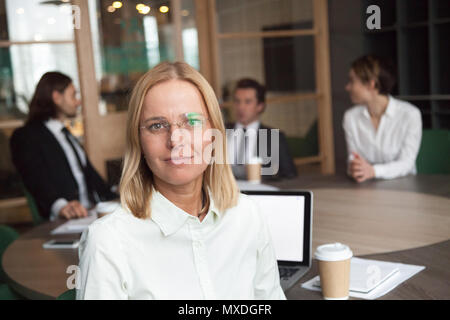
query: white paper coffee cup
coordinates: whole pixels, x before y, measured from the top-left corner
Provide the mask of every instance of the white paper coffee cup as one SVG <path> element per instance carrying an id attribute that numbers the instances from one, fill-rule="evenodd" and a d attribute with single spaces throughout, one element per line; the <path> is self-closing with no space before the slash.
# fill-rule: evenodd
<path id="1" fill-rule="evenodd" d="M 315 259 L 318 260 L 320 279 L 323 297 L 327 300 L 347 300 L 349 295 L 350 271 L 350 262 L 353 254 L 349 247 L 340 243 L 333 243 L 320 246 L 316 249 L 315 255 Z"/>
<path id="2" fill-rule="evenodd" d="M 261 183 L 261 175 L 262 159 L 257 157 L 254 157 L 250 159 L 246 165 L 247 179 L 250 183 L 254 183 L 256 184 Z"/>

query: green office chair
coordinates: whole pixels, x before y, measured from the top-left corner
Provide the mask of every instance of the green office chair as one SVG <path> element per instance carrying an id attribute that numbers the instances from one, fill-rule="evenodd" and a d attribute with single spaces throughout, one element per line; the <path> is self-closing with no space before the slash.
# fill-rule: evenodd
<path id="1" fill-rule="evenodd" d="M 75 289 L 71 289 L 66 291 L 59 296 L 58 295 L 57 300 L 76 300 L 76 291 Z"/>
<path id="2" fill-rule="evenodd" d="M 13 229 L 7 226 L 0 225 L 0 300 L 19 300 L 24 298 L 17 294 L 5 283 L 6 279 L 6 275 L 1 264 L 2 260 L 3 254 L 8 246 L 19 237 L 18 233 Z"/>
<path id="3" fill-rule="evenodd" d="M 0 225 L 0 261 L 1 263 L 3 254 L 8 246 L 19 237 L 19 234 L 13 229 L 5 225 Z M 0 283 L 4 283 L 6 280 L 6 274 L 5 274 L 3 269 L 3 265 L 0 263 Z"/>
<path id="4" fill-rule="evenodd" d="M 417 168 L 417 172 L 423 174 L 450 174 L 450 130 L 423 130 L 422 141 L 416 162 Z"/>
<path id="5" fill-rule="evenodd" d="M 37 206 L 33 197 L 27 190 L 23 185 L 23 189 L 32 217 L 33 223 L 35 226 L 40 224 L 41 223 L 45 221 L 39 213 Z"/>
<path id="6" fill-rule="evenodd" d="M 7 284 L 0 284 L 0 300 L 24 300 L 24 298 L 17 294 L 13 291 L 10 288 Z"/>
<path id="7" fill-rule="evenodd" d="M 314 156 L 319 154 L 318 145 L 318 124 L 316 120 L 313 124 L 304 137 L 287 137 L 287 141 L 290 154 L 292 158 L 297 158 Z"/>

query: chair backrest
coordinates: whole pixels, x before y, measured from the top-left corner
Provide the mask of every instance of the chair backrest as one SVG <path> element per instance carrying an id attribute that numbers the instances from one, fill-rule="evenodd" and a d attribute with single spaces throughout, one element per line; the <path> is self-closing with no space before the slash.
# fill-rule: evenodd
<path id="1" fill-rule="evenodd" d="M 427 174 L 450 174 L 450 130 L 423 130 L 422 141 L 416 163 L 418 173 Z"/>
<path id="2" fill-rule="evenodd" d="M 311 126 L 307 133 L 302 137 L 286 137 L 290 154 L 292 158 L 297 158 L 314 156 L 319 153 L 318 146 L 319 146 L 318 141 L 318 124 L 316 120 Z"/>
<path id="3" fill-rule="evenodd" d="M 75 289 L 71 289 L 66 291 L 59 296 L 58 295 L 57 300 L 76 300 L 76 291 Z"/>
<path id="4" fill-rule="evenodd" d="M 38 208 L 35 201 L 33 197 L 24 186 L 23 189 L 32 217 L 33 223 L 35 226 L 41 223 L 45 221 L 39 213 Z"/>
<path id="5" fill-rule="evenodd" d="M 2 262 L 3 254 L 8 246 L 19 237 L 19 234 L 12 228 L 5 225 L 0 225 L 0 282 L 5 282 L 6 278 L 6 276 L 4 272 Z"/>

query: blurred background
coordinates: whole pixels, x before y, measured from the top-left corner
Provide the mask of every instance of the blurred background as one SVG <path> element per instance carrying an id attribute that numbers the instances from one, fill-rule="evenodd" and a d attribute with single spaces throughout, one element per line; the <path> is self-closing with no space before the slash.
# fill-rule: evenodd
<path id="1" fill-rule="evenodd" d="M 20 181 L 11 162 L 9 151 L 9 138 L 16 127 L 22 126 L 27 116 L 28 105 L 38 80 L 46 71 L 61 71 L 73 78 L 83 103 L 79 115 L 69 123 L 74 134 L 82 141 L 95 167 L 111 183 L 118 183 L 124 144 L 125 122 L 129 95 L 138 78 L 161 61 L 184 60 L 203 74 L 211 84 L 217 94 L 226 121 L 232 121 L 232 91 L 237 80 L 249 76 L 268 86 L 267 107 L 261 119 L 264 124 L 281 129 L 287 135 L 290 151 L 294 158 L 299 174 L 333 174 L 345 171 L 346 147 L 341 123 L 344 112 L 352 105 L 345 89 L 350 63 L 362 54 L 375 53 L 390 57 L 396 63 L 398 82 L 393 95 L 420 107 L 424 130 L 450 130 L 450 0 L 179 0 L 132 0 L 122 1 L 100 0 L 0 0 L 0 222 L 19 226 L 29 223 L 31 219 Z M 369 16 L 365 10 L 374 3 L 381 8 L 381 30 L 369 30 L 365 24 Z"/>

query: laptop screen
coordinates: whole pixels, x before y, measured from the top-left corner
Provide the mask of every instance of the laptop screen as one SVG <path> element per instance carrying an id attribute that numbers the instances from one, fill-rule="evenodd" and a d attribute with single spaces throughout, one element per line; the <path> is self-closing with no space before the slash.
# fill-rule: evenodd
<path id="1" fill-rule="evenodd" d="M 259 195 L 251 194 L 250 197 L 256 201 L 260 209 L 266 217 L 268 224 L 277 259 L 279 261 L 303 262 L 304 251 L 304 238 L 305 196 L 299 195 Z"/>

